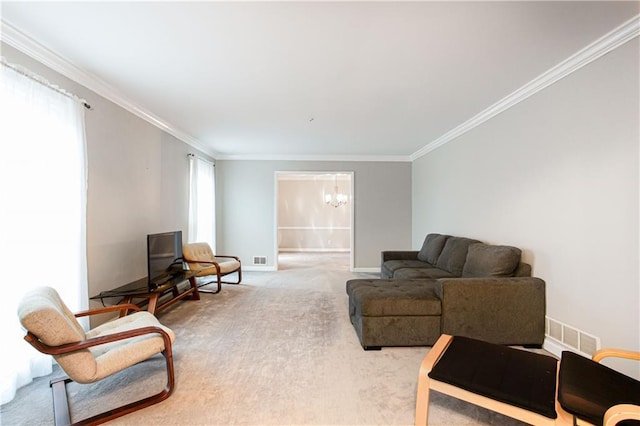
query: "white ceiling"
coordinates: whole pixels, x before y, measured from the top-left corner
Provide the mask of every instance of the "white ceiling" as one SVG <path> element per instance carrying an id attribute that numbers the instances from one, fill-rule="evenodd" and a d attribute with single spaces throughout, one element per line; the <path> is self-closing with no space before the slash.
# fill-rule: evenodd
<path id="1" fill-rule="evenodd" d="M 82 70 L 106 82 L 113 91 L 124 95 L 132 105 L 147 111 L 218 158 L 361 156 L 384 158 L 406 158 L 511 93 L 639 13 L 639 2 L 544 1 L 462 2 L 268 2 L 1 2 L 1 19 Z"/>

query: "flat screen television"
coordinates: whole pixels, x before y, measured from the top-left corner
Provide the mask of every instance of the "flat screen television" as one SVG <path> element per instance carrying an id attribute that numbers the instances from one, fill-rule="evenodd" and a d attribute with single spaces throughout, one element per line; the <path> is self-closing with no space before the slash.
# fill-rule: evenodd
<path id="1" fill-rule="evenodd" d="M 175 277 L 178 274 L 182 273 L 182 263 L 183 259 L 182 250 L 182 230 L 162 233 L 152 234 L 147 235 L 148 284 L 150 292 Z"/>

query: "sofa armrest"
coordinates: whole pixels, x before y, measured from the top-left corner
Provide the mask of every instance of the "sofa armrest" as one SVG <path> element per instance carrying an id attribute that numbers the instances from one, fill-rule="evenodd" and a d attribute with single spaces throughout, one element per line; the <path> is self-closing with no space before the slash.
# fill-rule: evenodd
<path id="1" fill-rule="evenodd" d="M 417 256 L 420 251 L 381 251 L 381 263 L 390 260 L 418 260 Z"/>
<path id="2" fill-rule="evenodd" d="M 526 263 L 520 262 L 513 274 L 514 277 L 530 277 L 532 272 L 532 270 L 531 265 L 530 265 Z"/>
<path id="3" fill-rule="evenodd" d="M 470 337 L 498 344 L 513 345 L 543 345 L 545 329 L 545 283 L 542 279 L 530 277 L 489 277 L 487 278 L 446 278 L 437 280 L 436 293 L 441 300 L 442 311 L 441 322 L 441 333 Z"/>

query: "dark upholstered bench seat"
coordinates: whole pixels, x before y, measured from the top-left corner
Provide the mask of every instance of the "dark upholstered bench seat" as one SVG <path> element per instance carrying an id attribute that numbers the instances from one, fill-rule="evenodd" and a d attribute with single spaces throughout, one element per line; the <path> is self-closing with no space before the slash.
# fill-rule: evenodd
<path id="1" fill-rule="evenodd" d="M 429 374 L 430 378 L 441 381 L 483 396 L 537 413 L 549 418 L 556 418 L 555 404 L 557 360 L 553 357 L 485 342 L 465 337 L 454 336 L 452 342 Z"/>
<path id="2" fill-rule="evenodd" d="M 423 346 L 432 345 L 440 335 L 441 302 L 435 293 L 436 282 L 432 280 L 391 280 L 369 279 L 355 279 L 347 282 L 346 287 L 349 298 L 349 314 L 361 344 L 366 349 L 378 349 L 382 346 Z"/>

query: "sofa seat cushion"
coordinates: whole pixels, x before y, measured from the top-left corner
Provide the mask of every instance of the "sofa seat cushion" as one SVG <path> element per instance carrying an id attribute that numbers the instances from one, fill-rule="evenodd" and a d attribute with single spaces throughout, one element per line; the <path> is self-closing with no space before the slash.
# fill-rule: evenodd
<path id="1" fill-rule="evenodd" d="M 417 256 L 419 260 L 435 265 L 440 255 L 449 236 L 445 235 L 437 234 L 428 234 L 425 239 L 422 247 Z"/>
<path id="2" fill-rule="evenodd" d="M 371 286 L 378 281 L 383 281 L 387 282 L 390 280 L 368 279 L 351 279 L 346 282 L 346 294 L 350 297 L 355 289 L 362 287 L 367 287 Z"/>
<path id="3" fill-rule="evenodd" d="M 462 273 L 462 277 L 512 276 L 520 263 L 521 255 L 521 250 L 515 247 L 495 245 L 489 245 L 482 243 L 477 243 L 469 246 L 467 256 Z"/>
<path id="4" fill-rule="evenodd" d="M 415 268 L 413 269 L 407 268 L 403 269 L 400 269 L 395 272 L 393 276 L 394 279 L 427 279 L 450 278 L 458 278 L 457 276 L 449 272 L 436 268 L 421 268 L 419 269 Z"/>
<path id="5" fill-rule="evenodd" d="M 480 243 L 480 241 L 472 239 L 460 237 L 449 237 L 447 240 L 435 266 L 438 268 L 451 273 L 456 276 L 460 277 L 462 274 L 468 251 L 469 246 L 476 243 Z"/>
<path id="6" fill-rule="evenodd" d="M 441 312 L 441 303 L 435 293 L 436 284 L 434 280 L 424 280 L 404 282 L 400 280 L 351 280 L 350 297 L 353 308 L 363 316 L 439 316 Z"/>
<path id="7" fill-rule="evenodd" d="M 383 267 L 385 271 L 389 276 L 393 277 L 395 272 L 401 269 L 408 268 L 433 268 L 434 266 L 428 263 L 418 260 L 388 260 L 383 263 Z"/>

